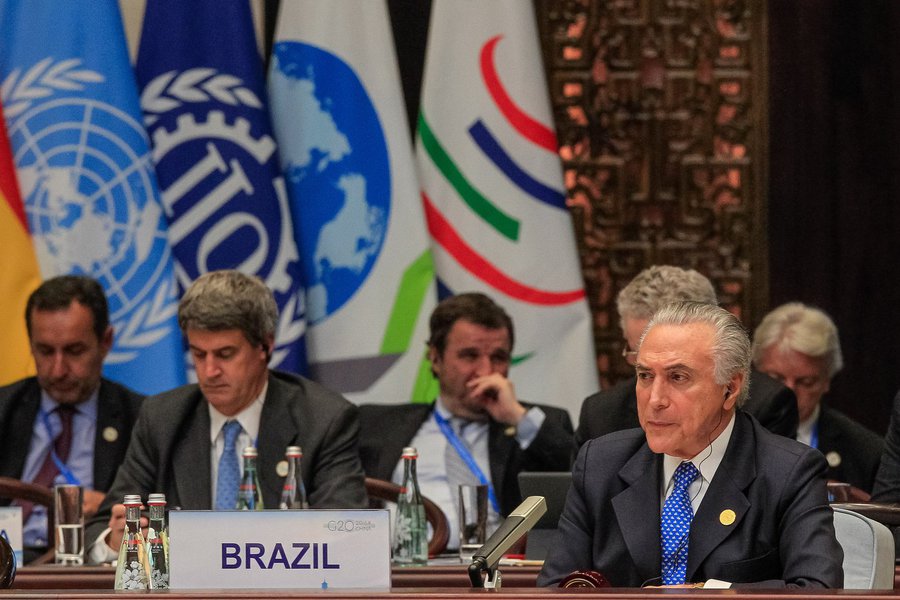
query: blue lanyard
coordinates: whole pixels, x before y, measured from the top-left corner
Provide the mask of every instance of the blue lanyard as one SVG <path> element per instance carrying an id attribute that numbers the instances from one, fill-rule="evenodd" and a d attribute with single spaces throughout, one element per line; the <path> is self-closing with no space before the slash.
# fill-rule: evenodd
<path id="1" fill-rule="evenodd" d="M 810 447 L 818 449 L 818 421 L 816 421 L 811 428 Z"/>
<path id="2" fill-rule="evenodd" d="M 447 440 L 452 446 L 481 484 L 488 486 L 488 493 L 489 499 L 496 513 L 500 515 L 500 509 L 498 501 L 495 494 L 493 486 L 484 474 L 468 449 L 458 437 L 446 419 L 435 409 L 433 412 L 436 422 Z"/>
<path id="3" fill-rule="evenodd" d="M 48 413 L 41 407 L 39 411 L 40 416 L 45 429 L 48 435 L 50 443 L 49 450 L 51 457 L 60 473 L 64 478 L 68 484 L 76 485 L 80 485 L 80 481 L 64 462 L 59 457 L 55 450 L 55 436 L 50 421 Z"/>

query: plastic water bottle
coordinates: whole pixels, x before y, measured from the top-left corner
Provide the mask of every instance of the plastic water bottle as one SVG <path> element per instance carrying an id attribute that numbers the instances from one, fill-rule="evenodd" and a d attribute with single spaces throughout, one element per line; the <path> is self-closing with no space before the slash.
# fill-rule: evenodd
<path id="1" fill-rule="evenodd" d="M 236 508 L 239 510 L 263 510 L 264 507 L 262 494 L 257 471 L 257 459 L 258 453 L 255 447 L 249 446 L 244 449 L 242 453 L 243 461 L 243 474 L 239 487 Z"/>
<path id="2" fill-rule="evenodd" d="M 428 556 L 427 525 L 424 507 L 416 475 L 417 450 L 413 447 L 407 447 L 403 449 L 402 458 L 404 462 L 404 477 L 397 503 L 397 507 L 392 548 L 394 563 L 404 565 L 426 565 Z"/>
<path id="3" fill-rule="evenodd" d="M 308 508 L 307 496 L 304 483 L 303 483 L 301 462 L 302 456 L 302 450 L 300 446 L 289 446 L 286 450 L 286 458 L 288 466 L 288 472 L 285 478 L 279 505 L 279 509 L 304 509 Z"/>
<path id="4" fill-rule="evenodd" d="M 168 537 L 165 513 L 166 502 L 165 495 L 160 493 L 150 494 L 148 499 L 149 511 L 149 525 L 147 539 L 150 563 L 150 589 L 169 589 L 169 570 Z"/>
<path id="5" fill-rule="evenodd" d="M 146 545 L 140 528 L 140 515 L 141 499 L 139 495 L 125 495 L 123 502 L 125 506 L 126 527 L 118 557 L 115 582 L 115 590 L 144 590 L 149 589 L 148 573 L 150 572 Z"/>

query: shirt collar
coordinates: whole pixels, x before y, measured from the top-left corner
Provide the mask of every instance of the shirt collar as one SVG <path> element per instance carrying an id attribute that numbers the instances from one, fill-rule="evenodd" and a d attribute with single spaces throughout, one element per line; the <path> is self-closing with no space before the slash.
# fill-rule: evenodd
<path id="1" fill-rule="evenodd" d="M 704 481 L 710 484 L 723 458 L 733 431 L 736 413 L 732 412 L 729 422 L 717 438 L 690 460 L 699 471 Z M 664 489 L 667 489 L 671 482 L 676 468 L 685 460 L 679 457 L 664 455 L 663 474 Z"/>
<path id="2" fill-rule="evenodd" d="M 71 405 L 77 414 L 96 420 L 98 409 L 99 385 L 87 399 L 79 403 Z M 42 411 L 49 415 L 57 408 L 60 404 L 52 398 L 49 395 L 44 389 L 41 389 L 41 399 L 40 406 Z"/>
<path id="3" fill-rule="evenodd" d="M 266 396 L 268 385 L 267 379 L 258 397 L 240 412 L 236 415 L 230 417 L 223 414 L 216 409 L 209 403 L 207 403 L 210 419 L 210 434 L 211 442 L 215 443 L 216 439 L 225 423 L 230 420 L 237 420 L 241 425 L 244 431 L 248 434 L 255 444 L 258 437 L 262 412 Z"/>
<path id="4" fill-rule="evenodd" d="M 817 422 L 821 411 L 821 405 L 818 404 L 808 419 L 800 423 L 799 424 L 796 439 L 808 445 L 811 445 L 812 433 L 813 429 Z"/>

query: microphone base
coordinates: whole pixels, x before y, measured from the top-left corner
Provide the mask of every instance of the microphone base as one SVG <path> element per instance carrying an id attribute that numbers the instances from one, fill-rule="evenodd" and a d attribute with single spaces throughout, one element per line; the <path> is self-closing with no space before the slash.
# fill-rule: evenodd
<path id="1" fill-rule="evenodd" d="M 496 591 L 501 591 L 502 577 L 500 569 L 495 569 L 493 570 L 489 570 L 485 573 L 484 588 Z"/>

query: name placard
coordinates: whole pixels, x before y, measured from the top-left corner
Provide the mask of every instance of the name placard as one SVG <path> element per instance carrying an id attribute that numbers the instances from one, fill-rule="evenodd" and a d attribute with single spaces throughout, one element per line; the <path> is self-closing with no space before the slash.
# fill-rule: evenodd
<path id="1" fill-rule="evenodd" d="M 22 508 L 18 506 L 11 507 L 0 507 L 0 534 L 6 538 L 15 554 L 17 567 L 23 567 L 23 535 Z"/>
<path id="2" fill-rule="evenodd" d="M 321 589 L 340 588 L 389 589 L 391 575 L 390 554 L 389 514 L 388 510 L 309 510 L 224 511 L 169 511 L 170 589 L 266 588 Z"/>

